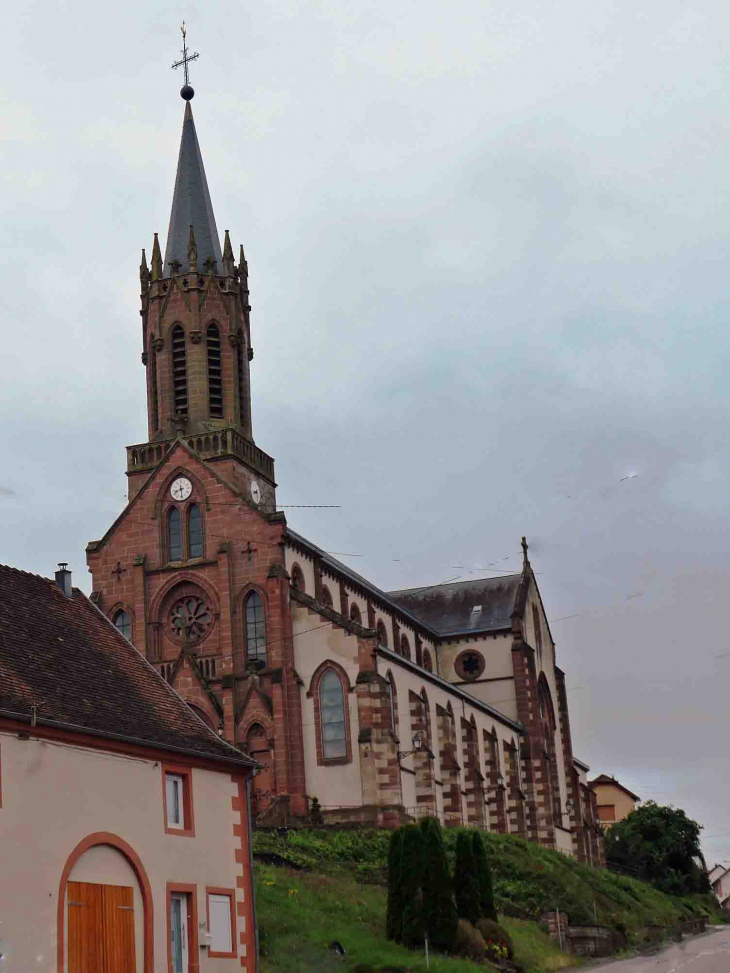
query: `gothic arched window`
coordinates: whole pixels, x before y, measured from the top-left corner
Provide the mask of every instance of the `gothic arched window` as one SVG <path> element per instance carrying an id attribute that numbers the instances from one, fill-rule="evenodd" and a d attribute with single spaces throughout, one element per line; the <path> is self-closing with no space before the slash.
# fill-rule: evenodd
<path id="1" fill-rule="evenodd" d="M 187 415 L 188 409 L 188 398 L 186 352 L 185 334 L 181 325 L 175 325 L 172 330 L 171 335 L 173 379 L 174 413 L 180 415 Z"/>
<path id="2" fill-rule="evenodd" d="M 359 625 L 362 625 L 362 618 L 360 610 L 357 604 L 353 603 L 350 610 L 350 620 L 354 622 Z"/>
<path id="3" fill-rule="evenodd" d="M 174 561 L 182 560 L 183 556 L 183 543 L 181 517 L 179 509 L 173 506 L 169 510 L 167 518 L 169 560 Z"/>
<path id="4" fill-rule="evenodd" d="M 341 680 L 334 670 L 328 669 L 322 677 L 319 684 L 320 717 L 321 731 L 322 752 L 324 760 L 342 758 L 347 756 L 344 691 Z"/>
<path id="5" fill-rule="evenodd" d="M 245 643 L 247 660 L 260 661 L 266 663 L 267 659 L 265 621 L 265 613 L 262 599 L 258 592 L 252 591 L 245 599 Z"/>
<path id="6" fill-rule="evenodd" d="M 400 650 L 400 654 L 405 658 L 409 660 L 411 659 L 410 645 L 406 636 L 402 636 L 401 641 Z"/>
<path id="7" fill-rule="evenodd" d="M 423 652 L 423 666 L 428 672 L 433 672 L 433 666 L 430 651 L 426 649 Z"/>
<path id="8" fill-rule="evenodd" d="M 384 624 L 381 619 L 377 624 L 376 631 L 379 645 L 380 645 L 386 648 L 388 647 L 388 643 L 387 632 Z"/>
<path id="9" fill-rule="evenodd" d="M 207 329 L 207 351 L 209 407 L 210 417 L 223 418 L 223 398 L 220 331 L 216 324 L 210 324 Z"/>
<path id="10" fill-rule="evenodd" d="M 292 570 L 291 577 L 291 585 L 297 590 L 305 592 L 305 585 L 303 573 L 301 569 L 298 565 L 295 565 Z"/>
<path id="11" fill-rule="evenodd" d="M 202 512 L 200 508 L 197 504 L 192 504 L 188 511 L 188 558 L 195 558 L 202 557 L 204 552 L 203 533 L 203 523 Z"/>
<path id="12" fill-rule="evenodd" d="M 127 640 L 131 642 L 132 632 L 131 618 L 127 612 L 123 610 L 118 610 L 114 616 L 113 621 L 114 625 Z"/>
<path id="13" fill-rule="evenodd" d="M 322 587 L 321 598 L 322 604 L 326 607 L 333 608 L 333 601 L 331 593 L 326 585 Z"/>

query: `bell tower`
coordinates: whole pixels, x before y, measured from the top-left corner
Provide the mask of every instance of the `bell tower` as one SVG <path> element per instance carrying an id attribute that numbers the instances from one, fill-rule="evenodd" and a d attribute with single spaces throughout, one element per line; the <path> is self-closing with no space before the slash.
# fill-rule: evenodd
<path id="1" fill-rule="evenodd" d="M 220 473 L 242 490 L 253 488 L 272 509 L 275 501 L 274 460 L 255 445 L 252 433 L 250 380 L 251 345 L 248 267 L 242 247 L 236 264 L 229 234 L 226 230 L 222 252 L 191 106 L 194 90 L 187 82 L 181 91 L 185 106 L 178 162 L 164 261 L 158 237 L 155 233 L 149 267 L 144 249 L 140 269 L 142 334 L 142 362 L 146 369 L 148 442 L 127 447 L 128 499 L 132 500 L 151 473 L 180 438 L 206 461 L 216 464 Z"/>

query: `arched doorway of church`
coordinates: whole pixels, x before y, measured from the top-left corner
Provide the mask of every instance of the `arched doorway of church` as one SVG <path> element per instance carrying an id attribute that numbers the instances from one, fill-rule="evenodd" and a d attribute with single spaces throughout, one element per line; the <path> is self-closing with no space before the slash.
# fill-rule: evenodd
<path id="1" fill-rule="evenodd" d="M 254 778 L 251 798 L 253 815 L 258 816 L 268 808 L 273 800 L 275 779 L 274 780 L 273 756 L 264 727 L 258 723 L 254 723 L 250 728 L 246 736 L 245 751 L 263 767 Z"/>

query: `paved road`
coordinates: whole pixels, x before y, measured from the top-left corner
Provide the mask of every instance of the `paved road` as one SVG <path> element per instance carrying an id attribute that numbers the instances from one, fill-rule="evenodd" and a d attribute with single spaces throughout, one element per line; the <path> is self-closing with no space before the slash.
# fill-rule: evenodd
<path id="1" fill-rule="evenodd" d="M 640 957 L 608 964 L 599 968 L 607 973 L 730 973 L 730 926 L 713 927 L 709 933 L 693 937 L 651 956 Z"/>

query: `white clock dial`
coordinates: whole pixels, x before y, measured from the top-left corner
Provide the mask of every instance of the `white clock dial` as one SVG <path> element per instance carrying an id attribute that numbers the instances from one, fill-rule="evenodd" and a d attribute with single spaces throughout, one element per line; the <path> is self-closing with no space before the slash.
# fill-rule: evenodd
<path id="1" fill-rule="evenodd" d="M 192 485 L 189 479 L 185 477 L 179 477 L 173 481 L 170 490 L 171 496 L 178 501 L 184 501 L 192 494 Z"/>
<path id="2" fill-rule="evenodd" d="M 250 486 L 250 494 L 252 499 L 254 503 L 259 504 L 261 499 L 261 492 L 258 482 L 252 479 Z"/>

